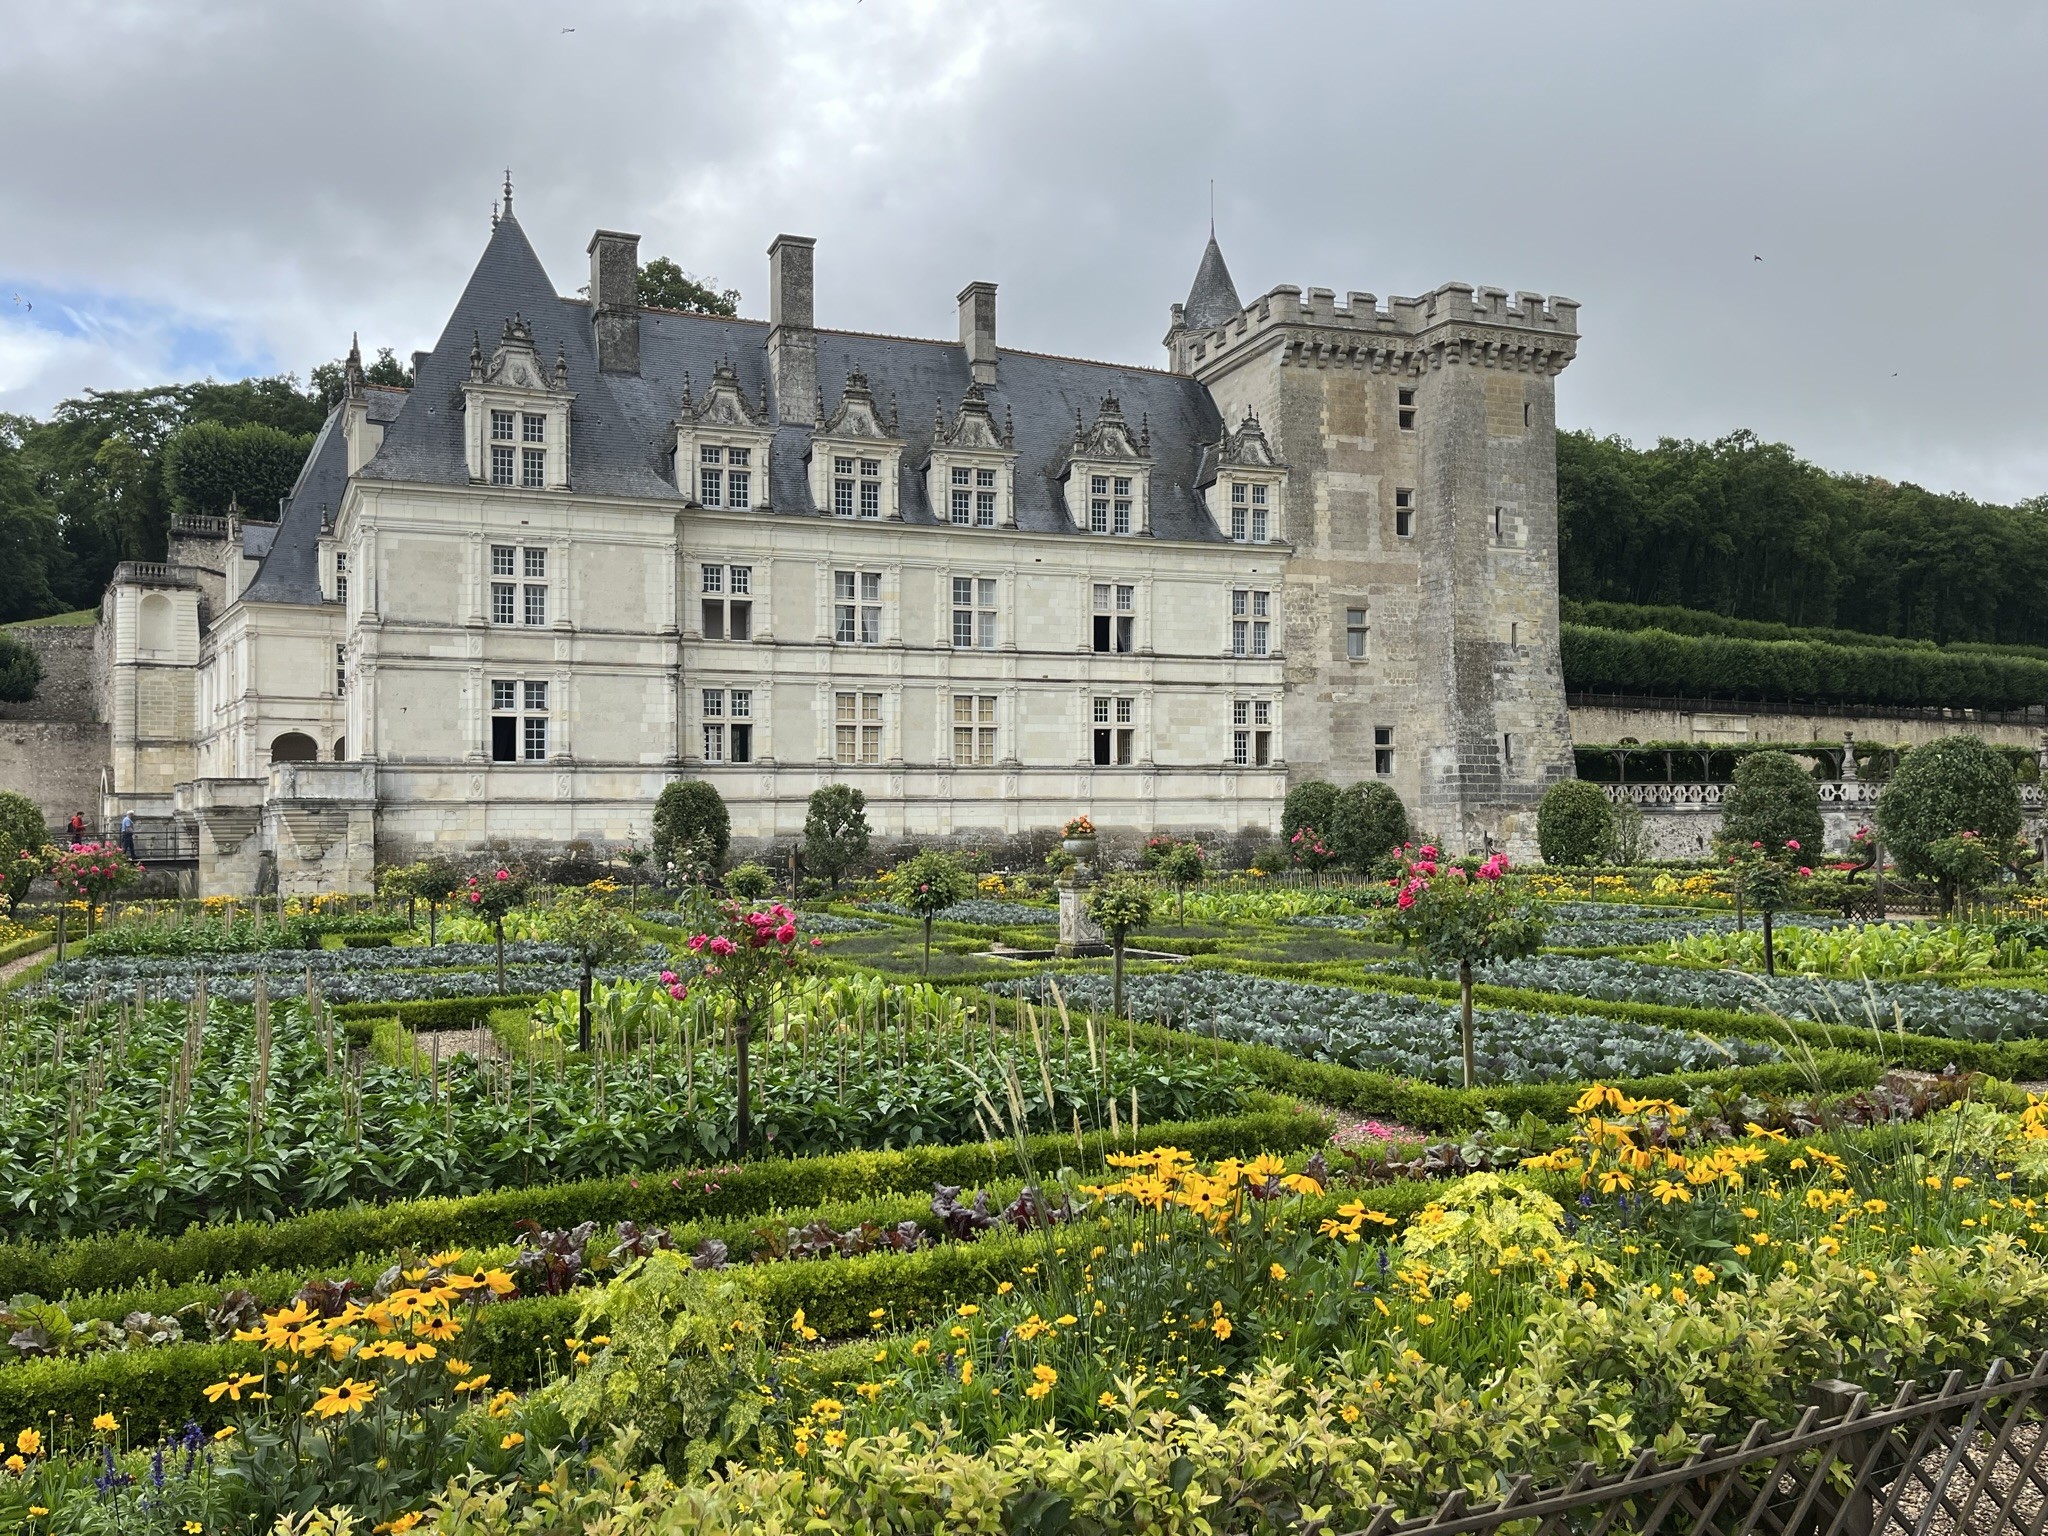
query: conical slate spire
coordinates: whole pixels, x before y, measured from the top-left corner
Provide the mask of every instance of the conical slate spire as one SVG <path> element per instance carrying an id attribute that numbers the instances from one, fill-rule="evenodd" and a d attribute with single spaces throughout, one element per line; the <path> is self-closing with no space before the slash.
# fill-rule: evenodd
<path id="1" fill-rule="evenodd" d="M 1212 231 L 1184 308 L 1184 323 L 1191 329 L 1203 330 L 1218 327 L 1235 318 L 1243 308 L 1217 241 Z"/>

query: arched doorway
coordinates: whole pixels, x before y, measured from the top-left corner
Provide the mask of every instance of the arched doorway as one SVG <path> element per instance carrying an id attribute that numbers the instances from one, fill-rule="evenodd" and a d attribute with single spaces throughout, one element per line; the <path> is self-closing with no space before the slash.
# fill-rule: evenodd
<path id="1" fill-rule="evenodd" d="M 337 762 L 347 761 L 346 738 L 342 737 L 336 739 L 332 750 L 333 760 Z"/>
<path id="2" fill-rule="evenodd" d="M 314 740 L 305 734 L 293 731 L 281 734 L 272 741 L 270 748 L 270 760 L 274 763 L 297 762 L 313 762 L 318 760 L 318 748 Z"/>

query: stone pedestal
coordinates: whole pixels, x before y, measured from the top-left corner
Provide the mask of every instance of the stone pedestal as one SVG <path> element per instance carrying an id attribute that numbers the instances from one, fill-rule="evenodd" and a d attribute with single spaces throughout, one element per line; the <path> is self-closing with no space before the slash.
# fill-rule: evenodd
<path id="1" fill-rule="evenodd" d="M 1087 911 L 1088 891 L 1097 881 L 1094 839 L 1069 839 L 1062 845 L 1076 857 L 1076 863 L 1058 880 L 1059 920 L 1059 939 L 1055 952 L 1062 958 L 1103 955 L 1111 951 L 1103 931 Z"/>

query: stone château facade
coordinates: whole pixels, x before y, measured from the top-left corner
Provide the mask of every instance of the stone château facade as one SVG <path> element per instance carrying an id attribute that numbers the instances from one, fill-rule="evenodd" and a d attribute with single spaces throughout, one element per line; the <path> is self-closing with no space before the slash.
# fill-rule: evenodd
<path id="1" fill-rule="evenodd" d="M 178 526 L 168 565 L 123 567 L 103 605 L 99 646 L 112 751 L 102 811 L 195 834 L 201 890 L 362 889 L 375 863 L 427 853 L 645 839 L 660 787 L 681 776 L 709 779 L 729 803 L 738 847 L 794 840 L 811 790 L 836 781 L 863 789 L 879 837 L 992 842 L 1088 811 L 1105 830 L 1245 833 L 1276 829 L 1287 784 L 1310 777 L 1391 782 L 1419 826 L 1455 843 L 1530 845 L 1536 800 L 1572 766 L 1558 651 L 1553 382 L 1577 345 L 1575 303 L 1452 284 L 1416 300 L 1280 287 L 1242 305 L 1212 235 L 1187 304 L 1173 306 L 1163 371 L 1000 348 L 993 283 L 960 292 L 958 341 L 915 340 L 819 328 L 813 302 L 814 242 L 783 235 L 770 246 L 768 322 L 641 309 L 635 235 L 596 233 L 587 298 L 561 298 L 512 214 L 509 186 L 485 251 L 409 393 L 367 386 L 352 350 L 348 383 L 276 525 L 196 518 Z"/>

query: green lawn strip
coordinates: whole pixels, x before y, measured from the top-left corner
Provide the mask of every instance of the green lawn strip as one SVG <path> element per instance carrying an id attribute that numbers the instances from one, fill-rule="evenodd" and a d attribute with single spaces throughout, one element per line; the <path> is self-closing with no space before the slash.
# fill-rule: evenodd
<path id="1" fill-rule="evenodd" d="M 153 1281 L 164 1285 L 268 1269 L 316 1270 L 349 1262 L 359 1255 L 503 1243 L 523 1218 L 556 1229 L 590 1220 L 607 1229 L 622 1220 L 675 1227 L 688 1222 L 741 1218 L 893 1193 L 927 1196 L 935 1183 L 979 1188 L 1012 1173 L 1015 1153 L 1008 1144 L 975 1144 L 756 1162 L 735 1166 L 671 1170 L 318 1212 L 276 1221 L 194 1226 L 175 1238 L 123 1231 L 52 1243 L 0 1243 L 0 1296 L 29 1292 L 46 1296 Z M 1178 1145 L 1204 1158 L 1297 1150 L 1322 1143 L 1329 1129 L 1323 1115 L 1274 1104 L 1244 1114 L 1191 1123 L 1143 1126 L 1139 1146 Z M 1101 1166 L 1104 1154 L 1133 1144 L 1104 1133 L 1084 1137 L 1080 1149 L 1071 1135 L 1031 1137 L 1032 1157 L 1044 1166 Z"/>

